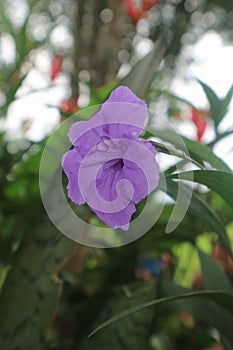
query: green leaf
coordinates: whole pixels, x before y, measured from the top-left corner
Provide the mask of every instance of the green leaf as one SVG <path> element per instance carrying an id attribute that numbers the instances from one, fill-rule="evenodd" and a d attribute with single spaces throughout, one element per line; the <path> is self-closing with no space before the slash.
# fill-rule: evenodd
<path id="1" fill-rule="evenodd" d="M 225 346 L 225 350 L 232 350 L 233 339 L 232 326 L 233 318 L 232 314 L 233 310 L 232 305 L 232 295 L 223 292 L 222 291 L 223 295 L 218 297 L 220 299 L 218 304 L 213 296 L 208 300 L 204 298 L 200 299 L 199 298 L 195 298 L 184 300 L 177 300 L 172 302 L 168 304 L 164 304 L 160 311 L 159 311 L 162 316 L 166 310 L 172 312 L 179 312 L 184 311 L 192 314 L 195 319 L 200 321 L 208 326 L 214 327 L 219 331 Z M 185 293 L 190 292 L 190 290 L 170 282 L 163 282 L 160 289 L 160 297 L 168 297 Z"/>
<path id="2" fill-rule="evenodd" d="M 190 179 L 190 175 L 193 175 L 193 181 L 202 184 L 206 186 L 210 189 L 219 194 L 229 205 L 233 210 L 233 174 L 229 172 L 210 170 L 197 170 L 189 172 L 191 171 L 175 174 L 170 177 L 179 179 L 188 180 Z"/>
<path id="3" fill-rule="evenodd" d="M 123 85 L 127 86 L 138 96 L 143 97 L 146 90 L 150 85 L 154 78 L 154 76 L 165 53 L 167 46 L 167 38 L 166 33 L 155 42 L 153 50 L 145 57 L 137 62 L 132 68 L 130 72 L 126 77 L 119 81 L 116 80 L 96 90 L 93 86 L 89 85 L 91 93 L 91 100 L 90 105 L 99 104 L 104 102 L 112 91 L 114 89 L 119 85 Z"/>
<path id="4" fill-rule="evenodd" d="M 226 114 L 227 113 L 229 104 L 232 98 L 233 92 L 233 85 L 232 85 L 224 99 L 220 99 L 212 89 L 207 85 L 199 80 L 198 81 L 202 87 L 210 104 L 211 109 L 211 113 L 216 129 Z"/>
<path id="5" fill-rule="evenodd" d="M 215 213 L 206 202 L 201 199 L 194 191 L 192 194 L 191 200 L 189 205 L 186 209 L 187 204 L 185 198 L 190 195 L 190 189 L 182 183 L 182 196 L 184 199 L 184 201 L 180 203 L 177 203 L 175 207 L 181 207 L 181 211 L 183 206 L 185 210 L 189 212 L 195 216 L 205 224 L 212 231 L 217 233 L 221 241 L 228 250 L 231 251 L 231 246 L 224 226 Z M 168 178 L 166 180 L 167 190 L 167 194 L 176 201 L 178 197 L 178 194 L 180 190 L 178 183 Z M 179 216 L 180 212 L 177 211 Z"/>
<path id="6" fill-rule="evenodd" d="M 93 339 L 85 339 L 80 350 L 84 349 L 93 350 L 99 349 L 106 350 L 110 349 L 114 350 L 123 349 L 132 349 L 136 350 L 147 349 L 149 345 L 148 341 L 150 330 L 154 315 L 154 308 L 147 308 L 135 313 L 130 314 L 127 319 L 123 320 L 123 319 L 116 324 L 112 322 L 111 326 L 102 333 L 97 334 Z M 156 294 L 156 286 L 146 285 L 141 283 L 133 285 L 126 286 L 117 291 L 111 300 L 107 304 L 101 313 L 96 323 L 96 326 L 113 315 L 118 313 L 126 309 L 130 309 L 134 307 L 134 305 L 142 304 L 154 298 Z"/>
<path id="7" fill-rule="evenodd" d="M 128 75 L 119 82 L 119 85 L 125 85 L 129 87 L 137 96 L 142 97 L 147 89 L 150 85 L 154 78 L 154 76 L 165 53 L 167 46 L 167 35 L 165 34 L 159 38 L 155 43 L 153 50 L 144 58 L 138 62 L 137 62 Z"/>
<path id="8" fill-rule="evenodd" d="M 228 130 L 226 131 L 218 134 L 215 139 L 208 143 L 208 146 L 212 147 L 211 148 L 217 143 L 223 139 L 233 134 L 233 130 Z"/>
<path id="9" fill-rule="evenodd" d="M 232 288 L 231 283 L 227 276 L 217 263 L 213 259 L 211 256 L 207 255 L 200 250 L 198 250 L 201 266 L 202 271 L 203 283 L 205 288 L 211 290 L 217 290 L 221 289 L 221 290 L 229 295 L 233 296 L 233 292 Z M 212 316 L 215 321 L 219 326 L 222 332 L 227 338 L 223 338 L 225 347 L 227 349 L 233 349 L 229 344 L 233 344 L 233 338 L 232 329 L 233 319 L 231 314 L 233 314 L 233 307 L 229 304 L 229 309 L 224 309 L 216 304 L 217 305 L 212 305 L 211 310 Z"/>
<path id="10" fill-rule="evenodd" d="M 91 84 L 88 84 L 91 94 L 91 98 L 89 106 L 93 106 L 97 104 L 101 104 L 108 98 L 110 94 L 119 84 L 116 79 L 107 84 L 97 89 Z"/>
<path id="11" fill-rule="evenodd" d="M 150 142 L 156 147 L 157 151 L 162 153 L 172 155 L 182 159 L 186 161 L 185 162 L 190 161 L 197 165 L 198 167 L 203 168 L 201 164 L 200 164 L 184 152 L 181 151 L 176 149 L 176 148 L 151 140 Z M 177 166 L 175 164 L 174 169 L 177 170 Z"/>
<path id="12" fill-rule="evenodd" d="M 223 100 L 222 102 L 223 110 L 227 111 L 225 113 L 227 112 L 229 104 L 230 104 L 233 94 L 233 83 L 232 85 L 228 92 L 226 96 Z"/>
<path id="13" fill-rule="evenodd" d="M 51 317 L 57 305 L 58 292 L 59 288 L 59 280 L 54 280 L 57 278 L 58 268 L 65 256 L 69 254 L 74 249 L 74 242 L 70 240 L 58 232 L 46 215 L 37 215 L 36 222 L 29 226 L 23 242 L 18 250 L 14 260 L 14 264 L 9 271 L 5 282 L 1 292 L 0 305 L 1 312 L 0 315 L 0 349 L 28 349 L 41 350 L 44 346 L 46 335 L 51 321 Z"/>
<path id="14" fill-rule="evenodd" d="M 213 90 L 206 84 L 199 80 L 198 80 L 204 91 L 209 102 L 211 109 L 212 117 L 216 126 L 219 124 L 222 118 L 221 117 L 221 101 Z"/>
<path id="15" fill-rule="evenodd" d="M 194 298 L 201 298 L 212 301 L 226 308 L 232 312 L 233 308 L 233 297 L 230 295 L 221 291 L 205 291 L 201 292 L 192 292 L 183 294 L 155 300 L 150 301 L 132 308 L 125 310 L 119 313 L 115 316 L 104 322 L 97 327 L 94 331 L 90 333 L 89 337 L 93 336 L 94 334 L 112 324 L 134 313 L 153 306 L 157 306 L 173 301 L 178 300 L 182 300 Z"/>
<path id="16" fill-rule="evenodd" d="M 219 170 L 228 171 L 232 170 L 219 158 L 215 155 L 209 147 L 198 142 L 194 141 L 182 136 L 177 134 L 171 130 L 157 130 L 151 129 L 151 132 L 154 136 L 159 138 L 166 142 L 170 143 L 177 148 L 181 150 L 187 154 L 187 150 L 189 153 L 191 158 L 197 162 L 202 164 L 204 161 L 209 163 L 215 168 Z"/>
<path id="17" fill-rule="evenodd" d="M 228 293 L 233 295 L 233 290 L 230 281 L 227 276 L 217 263 L 211 256 L 207 255 L 200 250 L 198 250 L 200 260 L 201 264 L 203 280 L 205 288 L 211 290 L 221 290 Z"/>
<path id="18" fill-rule="evenodd" d="M 187 106 L 195 108 L 194 104 L 190 101 L 184 98 L 180 97 L 168 90 L 156 90 L 152 89 L 151 91 L 155 93 L 157 97 L 162 96 L 166 98 L 171 102 L 175 101 L 176 102 L 181 102 L 183 104 L 187 105 Z"/>

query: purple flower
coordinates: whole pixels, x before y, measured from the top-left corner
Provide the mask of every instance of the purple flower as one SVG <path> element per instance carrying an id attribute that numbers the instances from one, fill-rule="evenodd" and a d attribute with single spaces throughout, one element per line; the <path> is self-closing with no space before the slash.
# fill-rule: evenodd
<path id="1" fill-rule="evenodd" d="M 159 168 L 155 158 L 156 150 L 149 141 L 145 141 L 137 138 L 142 132 L 147 115 L 147 108 L 145 102 L 140 99 L 127 87 L 121 86 L 112 92 L 109 98 L 102 106 L 100 110 L 90 120 L 77 122 L 71 126 L 69 133 L 70 140 L 74 147 L 63 156 L 62 163 L 63 168 L 68 178 L 68 195 L 71 200 L 78 205 L 87 203 L 100 219 L 110 227 L 128 229 L 131 217 L 136 209 L 134 205 L 138 203 L 157 187 L 159 179 Z"/>

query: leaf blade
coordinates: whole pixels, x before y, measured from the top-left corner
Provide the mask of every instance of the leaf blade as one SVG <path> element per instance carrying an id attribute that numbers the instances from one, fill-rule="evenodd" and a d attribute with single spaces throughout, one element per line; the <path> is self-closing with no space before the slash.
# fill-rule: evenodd
<path id="1" fill-rule="evenodd" d="M 230 243 L 224 226 L 214 211 L 210 208 L 208 204 L 203 201 L 195 192 L 193 192 L 189 207 L 187 209 L 188 211 L 202 221 L 206 225 L 208 226 L 210 230 L 217 233 L 221 241 L 228 250 L 231 251 Z M 172 199 L 176 200 L 179 189 L 178 183 L 168 178 L 166 180 L 167 189 L 167 193 Z M 188 187 L 186 191 L 191 191 Z M 184 190 L 187 186 L 183 185 Z M 184 205 L 180 202 L 180 206 Z M 185 191 L 182 195 L 185 196 Z"/>
<path id="2" fill-rule="evenodd" d="M 213 300 L 223 306 L 226 307 L 226 305 L 224 301 L 223 303 L 223 299 L 227 300 L 232 309 L 233 311 L 233 297 L 228 294 L 221 291 L 206 291 L 202 292 L 195 292 L 187 293 L 179 295 L 159 299 L 150 301 L 141 305 L 139 305 L 135 307 L 124 311 L 104 322 L 89 334 L 89 337 L 93 336 L 97 332 L 111 324 L 116 322 L 128 316 L 133 313 L 152 306 L 159 305 L 173 301 L 181 299 L 198 298 L 202 297 L 203 298 L 213 301 Z"/>
<path id="3" fill-rule="evenodd" d="M 128 75 L 119 82 L 119 85 L 125 85 L 129 87 L 137 96 L 142 97 L 154 78 L 154 75 L 157 70 L 160 63 L 165 53 L 167 45 L 167 36 L 168 35 L 164 34 L 156 41 L 153 50 L 145 57 L 138 62 L 137 62 Z"/>
<path id="4" fill-rule="evenodd" d="M 224 272 L 213 258 L 205 253 L 199 249 L 198 250 L 199 257 L 201 264 L 203 279 L 205 288 L 211 290 L 218 290 L 220 285 L 221 286 L 221 290 L 225 292 L 233 295 L 233 292 L 230 281 Z"/>
<path id="5" fill-rule="evenodd" d="M 212 152 L 212 150 L 207 146 L 198 142 L 194 141 L 180 135 L 177 135 L 174 131 L 170 130 L 157 130 L 151 129 L 151 132 L 154 136 L 159 138 L 166 142 L 170 143 L 179 149 L 183 151 L 189 152 L 191 158 L 200 163 L 204 161 L 208 162 L 213 168 L 224 171 L 229 171 L 231 170 L 225 162 L 224 162 Z M 183 148 L 186 147 L 186 150 Z"/>
<path id="6" fill-rule="evenodd" d="M 171 175 L 172 178 L 176 178 L 185 180 L 189 180 L 191 173 L 193 176 L 193 181 L 202 184 L 206 186 L 221 196 L 232 209 L 233 207 L 233 174 L 229 172 L 210 170 L 195 170 L 191 172 L 189 171 L 177 174 Z"/>

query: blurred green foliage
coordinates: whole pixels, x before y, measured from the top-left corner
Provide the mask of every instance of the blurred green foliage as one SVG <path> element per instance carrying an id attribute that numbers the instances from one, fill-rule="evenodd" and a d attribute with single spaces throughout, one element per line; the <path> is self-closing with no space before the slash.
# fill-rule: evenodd
<path id="1" fill-rule="evenodd" d="M 95 249 L 78 245 L 62 236 L 49 221 L 41 203 L 38 180 L 40 160 L 48 135 L 38 143 L 27 139 L 22 126 L 22 137 L 10 138 L 2 127 L 0 139 L 0 349 L 9 350 L 45 349 L 49 350 L 128 349 L 140 350 L 149 349 L 160 350 L 175 349 L 233 349 L 232 327 L 233 323 L 233 298 L 232 293 L 233 269 L 232 254 L 233 232 L 232 196 L 233 174 L 227 164 L 213 153 L 213 149 L 218 142 L 231 134 L 233 129 L 223 132 L 218 127 L 226 115 L 233 92 L 232 87 L 224 99 L 220 99 L 210 87 L 200 81 L 209 102 L 215 137 L 208 146 L 183 137 L 188 153 L 179 157 L 181 171 L 177 179 L 176 169 L 171 165 L 165 171 L 168 194 L 172 200 L 167 202 L 159 219 L 146 235 L 129 245 L 110 249 Z M 71 99 L 81 93 L 80 85 L 84 83 L 90 94 L 90 106 L 104 101 L 115 86 L 125 84 L 150 104 L 157 99 L 165 99 L 170 107 L 190 106 L 189 102 L 180 99 L 169 91 L 169 85 L 176 71 L 177 57 L 185 46 L 197 41 L 201 35 L 211 29 L 221 34 L 226 41 L 232 39 L 233 2 L 229 1 L 193 1 L 167 0 L 152 9 L 144 20 L 144 29 L 134 25 L 128 16 L 121 0 L 85 0 L 21 0 L 16 2 L 0 0 L 0 116 L 3 121 L 7 118 L 12 103 L 21 98 L 21 93 L 30 94 L 38 90 L 31 82 L 30 74 L 33 69 L 40 71 L 38 61 L 43 54 L 52 57 L 59 52 L 64 57 L 63 68 Z M 167 224 L 173 211 L 179 183 L 188 176 L 185 166 L 187 159 L 200 167 L 194 173 L 195 188 L 189 209 L 182 222 L 170 235 L 165 233 Z M 184 150 L 171 132 L 158 130 L 156 135 L 161 145 L 161 154 L 165 150 L 164 145 L 181 154 Z M 154 46 L 149 54 L 143 58 L 137 52 L 135 43 L 149 38 Z M 121 80 L 117 73 L 122 64 L 128 64 L 132 70 Z M 12 56 L 8 61 L 3 51 L 5 41 L 14 48 Z M 152 265 L 145 267 L 142 263 L 144 257 L 148 257 Z M 88 339 L 89 332 L 105 326 Z M 60 31 L 65 31 L 65 40 L 59 40 Z M 83 207 L 84 216 L 90 216 L 90 210 Z M 69 117 L 70 113 L 60 111 L 63 118 Z M 53 85 L 48 77 L 46 91 Z M 93 213 L 89 222 L 98 221 Z M 190 63 L 179 58 L 184 67 Z M 88 73 L 88 79 L 84 80 L 82 72 Z M 205 185 L 209 190 L 203 191 L 201 185 Z"/>

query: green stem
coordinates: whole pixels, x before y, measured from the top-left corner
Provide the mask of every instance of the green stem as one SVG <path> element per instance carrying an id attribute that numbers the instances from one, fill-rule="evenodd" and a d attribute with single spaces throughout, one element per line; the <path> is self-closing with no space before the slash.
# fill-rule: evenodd
<path id="1" fill-rule="evenodd" d="M 193 163 L 199 167 L 199 168 L 204 169 L 205 169 L 202 165 L 182 151 L 178 150 L 174 148 L 160 143 L 155 141 L 149 141 L 155 146 L 158 151 L 163 153 L 175 156 L 179 158 L 182 158 L 188 161 Z"/>

